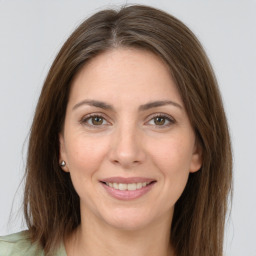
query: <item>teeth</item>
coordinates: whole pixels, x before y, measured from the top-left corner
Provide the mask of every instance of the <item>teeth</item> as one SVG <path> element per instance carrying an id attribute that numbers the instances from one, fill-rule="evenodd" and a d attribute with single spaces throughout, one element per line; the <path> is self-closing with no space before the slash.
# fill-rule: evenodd
<path id="1" fill-rule="evenodd" d="M 127 188 L 128 186 L 128 190 L 136 190 L 136 183 L 131 183 L 133 184 L 128 184 Z"/>
<path id="2" fill-rule="evenodd" d="M 142 189 L 141 188 L 146 186 L 151 182 L 135 183 L 131 183 L 127 184 L 123 183 L 110 183 L 106 182 L 106 186 L 107 184 L 108 186 L 118 190 L 124 191 L 125 190 L 133 191 L 138 189 Z"/>
<path id="3" fill-rule="evenodd" d="M 119 185 L 118 189 L 121 190 L 127 190 L 127 184 L 125 184 L 119 183 Z"/>
<path id="4" fill-rule="evenodd" d="M 142 188 L 143 184 L 141 183 L 137 183 L 136 188 L 138 189 Z"/>

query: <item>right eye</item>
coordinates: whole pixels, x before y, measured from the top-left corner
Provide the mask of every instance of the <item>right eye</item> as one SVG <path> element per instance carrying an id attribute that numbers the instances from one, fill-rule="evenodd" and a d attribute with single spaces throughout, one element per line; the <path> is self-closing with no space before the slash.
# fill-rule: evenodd
<path id="1" fill-rule="evenodd" d="M 96 126 L 94 127 L 99 126 L 107 125 L 109 124 L 103 116 L 99 115 L 88 115 L 90 116 L 86 116 L 81 120 L 81 124 L 82 124 L 89 126 L 93 126 L 91 127 Z"/>

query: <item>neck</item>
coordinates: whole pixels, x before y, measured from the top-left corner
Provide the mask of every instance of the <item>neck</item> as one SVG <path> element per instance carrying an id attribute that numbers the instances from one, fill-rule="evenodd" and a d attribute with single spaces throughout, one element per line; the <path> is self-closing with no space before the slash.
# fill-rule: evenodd
<path id="1" fill-rule="evenodd" d="M 81 224 L 77 229 L 66 241 L 67 256 L 78 256 L 82 255 L 91 256 L 99 256 L 103 255 L 107 256 L 118 255 L 126 256 L 130 255 L 137 256 L 175 256 L 170 244 L 170 234 L 171 218 L 168 216 L 163 216 L 160 221 L 151 224 L 150 226 L 134 230 L 124 230 L 113 227 L 101 221 L 96 221 L 92 218 L 86 215 L 86 221 L 82 220 Z"/>

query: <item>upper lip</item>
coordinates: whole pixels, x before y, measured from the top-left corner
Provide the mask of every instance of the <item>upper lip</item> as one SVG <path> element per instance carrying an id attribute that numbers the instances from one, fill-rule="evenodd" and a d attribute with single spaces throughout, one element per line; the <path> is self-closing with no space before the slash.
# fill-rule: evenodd
<path id="1" fill-rule="evenodd" d="M 130 178 L 122 177 L 110 177 L 108 178 L 102 179 L 99 181 L 106 183 L 122 183 L 124 184 L 137 183 L 150 182 L 157 181 L 151 178 L 139 177 L 128 177 Z"/>

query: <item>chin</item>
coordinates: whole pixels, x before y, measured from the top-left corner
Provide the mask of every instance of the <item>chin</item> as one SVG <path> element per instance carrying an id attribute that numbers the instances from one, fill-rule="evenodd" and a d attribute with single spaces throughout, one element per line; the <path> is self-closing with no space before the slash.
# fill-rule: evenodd
<path id="1" fill-rule="evenodd" d="M 149 223 L 144 220 L 138 220 L 140 219 L 134 220 L 133 220 L 129 218 L 128 220 L 120 219 L 115 219 L 108 223 L 112 226 L 112 227 L 119 230 L 128 231 L 135 231 L 140 230 L 145 228 L 149 225 L 150 221 Z"/>
<path id="2" fill-rule="evenodd" d="M 122 210 L 119 209 L 115 211 L 110 213 L 104 218 L 106 223 L 114 228 L 121 230 L 132 231 L 140 230 L 146 228 L 151 225 L 154 221 L 154 216 L 153 218 L 152 212 L 142 211 L 138 211 L 138 209 L 134 209 Z"/>

